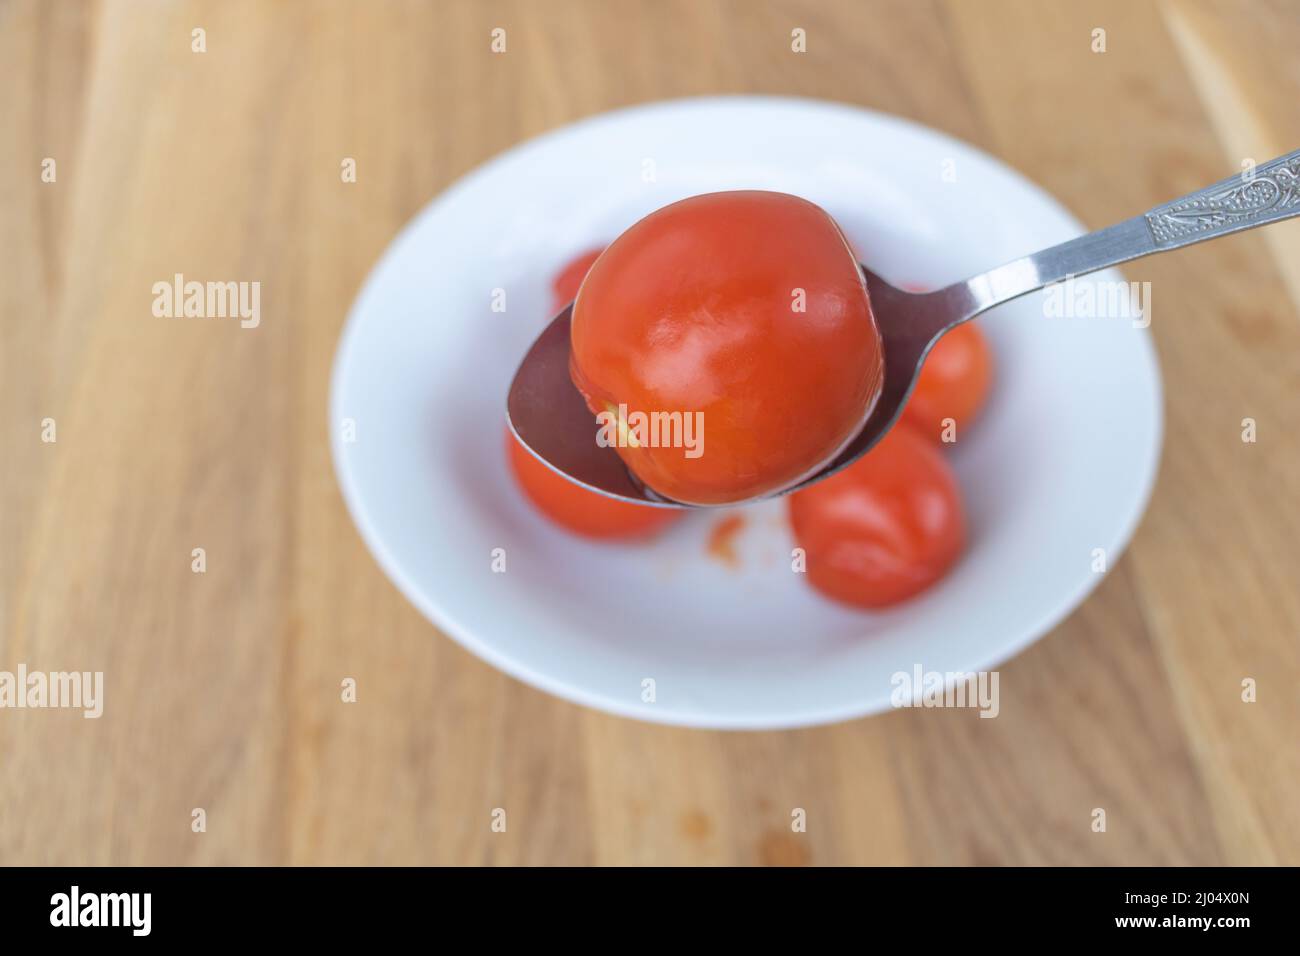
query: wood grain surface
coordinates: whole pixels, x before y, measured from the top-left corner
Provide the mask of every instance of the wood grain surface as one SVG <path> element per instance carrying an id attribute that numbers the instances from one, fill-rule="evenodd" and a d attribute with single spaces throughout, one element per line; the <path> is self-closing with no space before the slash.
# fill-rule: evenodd
<path id="1" fill-rule="evenodd" d="M 328 372 L 345 313 L 367 271 L 405 221 L 458 176 L 521 139 L 600 110 L 662 98 L 716 92 L 784 93 L 843 100 L 910 117 L 987 149 L 1042 184 L 1096 228 L 1300 145 L 1300 0 L 777 2 L 58 2 L 0 0 L 0 475 L 0 668 L 103 670 L 109 675 L 103 719 L 68 711 L 0 710 L 0 863 L 79 864 L 869 864 L 1300 864 L 1300 222 L 1252 232 L 1130 265 L 1128 277 L 1153 283 L 1153 326 L 1166 386 L 1166 441 L 1157 489 L 1134 544 L 1091 598 L 1056 631 L 1003 667 L 1001 717 L 979 721 L 969 712 L 905 712 L 795 733 L 718 733 L 664 728 L 593 713 L 519 685 L 436 633 L 383 576 L 355 533 L 335 483 L 324 430 Z M 175 273 L 260 279 L 266 320 L 255 336 L 150 319 L 151 284 Z M 508 28 L 508 54 L 490 54 L 489 31 Z M 340 159 L 357 159 L 358 183 L 340 185 Z M 341 677 L 357 679 L 358 703 L 340 703 Z M 807 30 L 807 54 L 790 52 L 792 28 Z M 207 573 L 190 573 L 193 547 L 207 551 Z M 491 831 L 495 807 L 508 809 L 508 831 Z M 793 807 L 807 810 L 807 832 L 791 831 Z M 191 52 L 193 28 L 206 30 L 207 53 Z M 1246 417 L 1257 420 L 1258 441 L 1240 440 Z M 1092 832 L 1095 807 L 1107 810 L 1107 832 Z M 1257 681 L 1257 701 L 1242 702 L 1244 678 Z M 1106 30 L 1106 52 L 1091 50 L 1094 27 Z M 45 418 L 57 422 L 57 442 L 41 441 Z M 192 831 L 192 809 L 206 810 L 206 831 Z M 42 182 L 43 159 L 56 160 L 56 181 Z"/>

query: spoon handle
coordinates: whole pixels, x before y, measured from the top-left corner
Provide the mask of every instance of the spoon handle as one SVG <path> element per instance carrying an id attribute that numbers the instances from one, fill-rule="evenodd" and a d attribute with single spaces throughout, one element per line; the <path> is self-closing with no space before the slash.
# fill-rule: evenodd
<path id="1" fill-rule="evenodd" d="M 1162 252 L 1300 215 L 1300 149 L 1152 209 L 1147 213 L 1013 261 L 939 291 L 951 308 L 956 324 L 994 306 L 1054 283 L 1158 252 Z"/>

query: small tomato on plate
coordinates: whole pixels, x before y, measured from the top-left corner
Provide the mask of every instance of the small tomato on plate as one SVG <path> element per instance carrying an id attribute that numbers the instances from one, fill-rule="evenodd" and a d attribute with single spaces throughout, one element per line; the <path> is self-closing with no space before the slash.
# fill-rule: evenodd
<path id="1" fill-rule="evenodd" d="M 972 320 L 947 331 L 927 355 L 913 392 L 904 408 L 902 420 L 911 423 L 928 438 L 936 442 L 941 440 L 946 419 L 951 419 L 959 429 L 976 420 L 986 401 L 993 378 L 993 363 L 992 352 L 984 335 Z"/>
<path id="2" fill-rule="evenodd" d="M 863 457 L 841 471 L 789 497 L 789 511 L 796 544 L 805 550 L 807 579 L 816 590 L 840 602 L 864 608 L 881 608 L 909 599 L 939 581 L 956 562 L 965 545 L 965 521 L 960 491 L 953 471 L 940 450 L 908 425 L 899 423 Z"/>
<path id="3" fill-rule="evenodd" d="M 594 263 L 603 251 L 603 248 L 590 250 L 577 256 L 568 262 L 555 276 L 552 282 L 552 299 L 553 311 L 557 311 L 575 300 L 583 280 Z"/>
<path id="4" fill-rule="evenodd" d="M 526 449 L 507 428 L 506 437 L 507 453 L 514 476 L 527 497 L 544 516 L 569 531 L 588 538 L 606 540 L 649 537 L 673 522 L 683 513 L 679 510 L 634 504 L 606 496 L 578 485 L 556 472 Z"/>

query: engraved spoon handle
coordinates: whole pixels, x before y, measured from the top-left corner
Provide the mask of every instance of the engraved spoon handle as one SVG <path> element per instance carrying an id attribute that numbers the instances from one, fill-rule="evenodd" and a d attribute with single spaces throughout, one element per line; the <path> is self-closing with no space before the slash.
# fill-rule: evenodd
<path id="1" fill-rule="evenodd" d="M 1013 261 L 938 291 L 956 324 L 994 306 L 1072 276 L 1078 276 L 1154 253 L 1162 252 L 1300 215 L 1300 149 L 1155 208 L 1147 213 Z"/>

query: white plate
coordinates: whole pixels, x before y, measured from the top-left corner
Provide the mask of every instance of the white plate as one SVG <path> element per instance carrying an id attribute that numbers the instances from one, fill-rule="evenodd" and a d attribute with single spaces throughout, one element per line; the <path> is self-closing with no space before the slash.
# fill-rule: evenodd
<path id="1" fill-rule="evenodd" d="M 1161 438 L 1160 376 L 1147 332 L 1125 319 L 1047 318 L 1036 294 L 1002 307 L 979 320 L 997 352 L 996 387 L 984 417 L 949 450 L 965 494 L 970 530 L 969 550 L 949 577 L 921 597 L 886 613 L 860 613 L 823 600 L 790 567 L 790 540 L 779 501 L 748 508 L 737 569 L 707 556 L 706 539 L 719 512 L 692 515 L 653 545 L 592 545 L 553 528 L 522 499 L 505 466 L 504 399 L 515 365 L 549 317 L 549 280 L 570 256 L 610 239 L 647 212 L 691 194 L 739 188 L 772 189 L 805 196 L 834 214 L 873 269 L 897 283 L 944 284 L 1078 234 L 1080 224 L 1044 192 L 989 156 L 928 128 L 858 108 L 798 99 L 731 97 L 666 102 L 596 116 L 520 145 L 472 172 L 426 208 L 388 248 L 354 304 L 334 362 L 329 426 L 336 471 L 349 509 L 369 548 L 393 582 L 432 622 L 485 660 L 532 685 L 588 706 L 650 721 L 718 728 L 780 728 L 844 720 L 888 708 L 894 672 L 988 670 L 1060 622 L 1095 587 L 1094 548 L 1113 566 L 1140 518 L 1156 472 Z M 506 289 L 506 312 L 492 312 L 493 290 Z M 506 573 L 493 572 L 493 549 L 504 549 Z"/>

